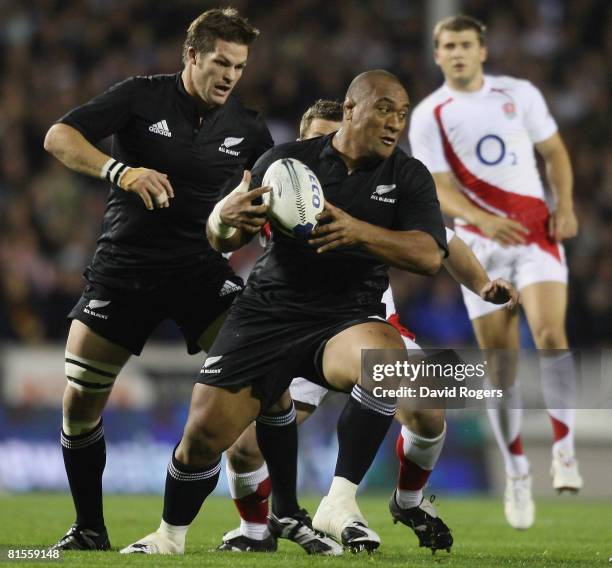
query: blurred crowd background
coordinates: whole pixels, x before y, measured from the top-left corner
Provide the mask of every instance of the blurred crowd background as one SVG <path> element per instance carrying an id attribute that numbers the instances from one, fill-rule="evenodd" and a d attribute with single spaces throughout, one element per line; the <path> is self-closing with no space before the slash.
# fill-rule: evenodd
<path id="1" fill-rule="evenodd" d="M 64 113 L 129 75 L 177 72 L 181 67 L 180 52 L 187 25 L 201 11 L 228 2 L 119 0 L 0 0 L 0 340 L 31 344 L 64 340 L 67 329 L 65 316 L 82 291 L 81 274 L 94 250 L 106 201 L 104 183 L 72 173 L 43 151 L 43 136 L 51 124 Z M 454 3 L 464 12 L 482 19 L 489 27 L 487 72 L 525 77 L 542 89 L 570 149 L 575 175 L 575 201 L 581 235 L 566 244 L 571 273 L 568 329 L 574 347 L 612 346 L 612 150 L 611 125 L 612 4 L 607 0 L 520 0 L 502 3 L 485 0 L 467 0 Z M 433 60 L 428 0 L 319 0 L 235 1 L 231 3 L 262 30 L 237 93 L 246 104 L 264 113 L 277 143 L 296 138 L 300 114 L 318 97 L 341 99 L 352 77 L 365 69 L 383 67 L 401 76 L 415 104 L 442 82 Z M 473 338 L 458 288 L 445 274 L 432 280 L 394 273 L 395 292 L 402 316 L 424 344 L 473 344 Z M 175 331 L 163 328 L 158 337 L 171 339 Z M 252 251 L 234 262 L 248 263 L 256 252 Z"/>

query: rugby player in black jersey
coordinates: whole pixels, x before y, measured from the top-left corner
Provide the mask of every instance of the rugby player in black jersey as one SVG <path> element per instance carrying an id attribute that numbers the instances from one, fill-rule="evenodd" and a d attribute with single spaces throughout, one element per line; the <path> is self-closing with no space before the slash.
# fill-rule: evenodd
<path id="1" fill-rule="evenodd" d="M 55 546 L 59 549 L 104 550 L 110 547 L 103 516 L 101 480 L 105 464 L 105 444 L 101 416 L 115 379 L 131 354 L 139 354 L 153 329 L 166 317 L 177 322 L 186 338 L 189 354 L 208 349 L 226 312 L 242 285 L 220 253 L 212 249 L 204 236 L 205 223 L 224 186 L 274 144 L 261 116 L 243 107 L 231 93 L 244 71 L 250 46 L 260 32 L 231 8 L 205 11 L 189 25 L 183 51 L 184 68 L 176 74 L 129 78 L 61 118 L 47 133 L 44 147 L 68 167 L 78 172 L 108 180 L 111 184 L 102 230 L 94 257 L 85 272 L 86 287 L 81 298 L 69 315 L 71 325 L 66 348 L 66 386 L 63 403 L 62 451 L 76 511 L 76 522 Z M 113 134 L 112 157 L 101 151 L 93 144 Z"/>
<path id="2" fill-rule="evenodd" d="M 454 541 L 449 529 L 438 515 L 433 504 L 423 497 L 423 490 L 443 448 L 446 431 L 444 409 L 424 409 L 419 412 L 399 406 L 395 418 L 403 425 L 396 444 L 400 467 L 397 486 L 390 501 L 392 516 L 413 529 L 421 545 L 433 550 L 449 549 Z M 240 516 L 240 527 L 225 533 L 218 550 L 237 552 L 270 552 L 277 550 L 277 540 L 268 527 L 268 498 L 272 489 L 266 464 L 257 444 L 254 422 L 226 452 L 226 470 L 230 492 Z M 356 502 L 357 485 L 351 486 L 340 480 L 333 482 L 329 493 L 323 500 L 313 520 L 314 527 L 330 534 L 352 550 L 376 548 L 380 541 L 378 535 L 369 527 Z M 462 284 L 487 301 L 498 304 L 507 303 L 510 309 L 518 302 L 518 294 L 511 284 L 501 279 L 490 280 L 472 251 L 454 232 L 446 228 L 449 255 L 444 261 L 444 265 L 458 283 Z M 303 140 L 333 133 L 340 129 L 343 113 L 342 103 L 329 100 L 317 100 L 304 114 L 300 123 L 299 139 Z M 327 396 L 329 390 L 300 376 L 291 382 L 290 393 L 295 405 L 298 426 L 312 415 Z M 414 335 L 403 327 L 395 310 L 390 287 L 383 296 L 387 319 L 398 329 L 408 350 L 413 354 L 421 349 L 415 342 Z M 268 226 L 267 239 L 271 237 Z"/>
<path id="3" fill-rule="evenodd" d="M 257 419 L 257 440 L 267 463 L 274 491 L 270 523 L 277 537 L 297 536 L 312 523 L 295 498 L 297 435 L 294 406 L 286 390 L 293 376 L 306 376 L 330 388 L 351 393 L 338 423 L 339 461 L 344 469 L 335 475 L 358 485 L 369 467 L 395 413 L 396 400 L 375 398 L 361 377 L 361 349 L 405 349 L 399 332 L 385 320 L 381 297 L 388 285 L 388 266 L 429 275 L 436 274 L 447 251 L 445 231 L 431 175 L 423 165 L 396 148 L 408 115 L 409 99 L 398 78 L 383 70 L 365 72 L 354 79 L 347 92 L 341 129 L 334 135 L 281 145 L 267 152 L 254 167 L 251 183 L 253 199 L 267 190 L 258 187 L 268 166 L 278 158 L 293 157 L 305 162 L 320 178 L 327 204 L 309 241 L 303 242 L 274 232 L 273 241 L 256 264 L 244 292 L 234 304 L 208 354 L 193 393 L 188 421 L 168 468 L 161 527 L 122 552 L 183 553 L 187 529 L 218 480 L 221 453 L 230 446 L 253 420 Z M 218 203 L 207 224 L 207 233 L 213 247 L 220 251 L 234 251 L 250 239 L 253 219 L 262 218 L 266 206 L 246 203 L 242 186 Z M 342 553 L 338 545 L 323 550 L 320 541 L 310 552 L 329 555 Z M 378 186 L 385 185 L 385 200 L 374 200 Z"/>

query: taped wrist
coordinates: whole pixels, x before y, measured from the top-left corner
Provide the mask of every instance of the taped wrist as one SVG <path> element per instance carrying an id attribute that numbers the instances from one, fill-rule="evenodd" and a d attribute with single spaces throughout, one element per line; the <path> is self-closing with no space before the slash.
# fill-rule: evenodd
<path id="1" fill-rule="evenodd" d="M 122 178 L 131 168 L 125 164 L 111 157 L 103 166 L 100 173 L 100 177 L 121 188 L 120 183 Z"/>
<path id="2" fill-rule="evenodd" d="M 226 224 L 221 219 L 221 209 L 229 197 L 235 194 L 246 193 L 248 190 L 249 186 L 248 182 L 243 181 L 227 195 L 215 205 L 208 219 L 208 225 L 212 233 L 220 239 L 227 239 L 234 235 L 237 230 L 236 228 Z"/>

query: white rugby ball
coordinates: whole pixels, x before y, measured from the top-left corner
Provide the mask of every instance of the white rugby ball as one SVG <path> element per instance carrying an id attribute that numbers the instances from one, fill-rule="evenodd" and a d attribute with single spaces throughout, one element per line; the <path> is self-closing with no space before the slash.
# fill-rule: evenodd
<path id="1" fill-rule="evenodd" d="M 307 238 L 317 224 L 316 216 L 323 210 L 324 202 L 323 192 L 318 178 L 310 168 L 299 160 L 292 158 L 284 158 L 271 163 L 264 175 L 262 185 L 272 187 L 271 191 L 263 195 L 263 203 L 269 206 L 267 214 L 274 226 L 287 235 L 296 238 Z"/>

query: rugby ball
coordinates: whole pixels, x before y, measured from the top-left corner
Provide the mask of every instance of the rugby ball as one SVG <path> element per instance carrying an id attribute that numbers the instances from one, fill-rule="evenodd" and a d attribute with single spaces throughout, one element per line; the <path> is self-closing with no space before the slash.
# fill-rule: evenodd
<path id="1" fill-rule="evenodd" d="M 262 185 L 271 187 L 271 191 L 263 195 L 263 203 L 269 206 L 267 215 L 273 225 L 286 235 L 296 238 L 307 238 L 317 224 L 316 216 L 323 210 L 324 200 L 322 188 L 318 178 L 310 168 L 299 160 L 292 158 L 283 158 L 272 163 L 265 172 Z"/>

